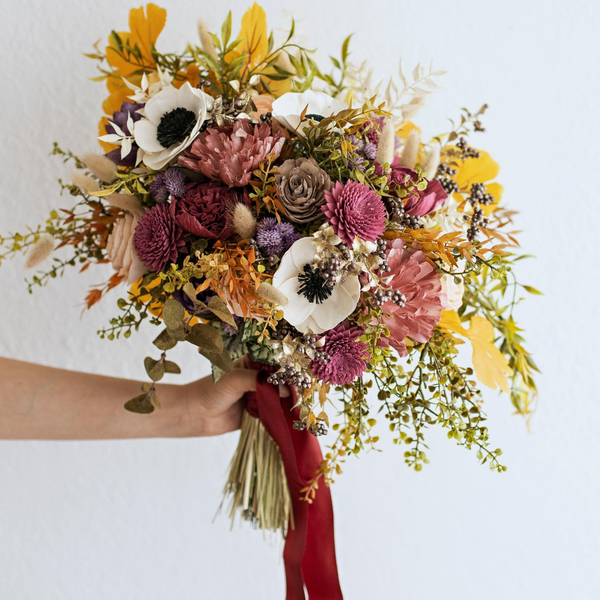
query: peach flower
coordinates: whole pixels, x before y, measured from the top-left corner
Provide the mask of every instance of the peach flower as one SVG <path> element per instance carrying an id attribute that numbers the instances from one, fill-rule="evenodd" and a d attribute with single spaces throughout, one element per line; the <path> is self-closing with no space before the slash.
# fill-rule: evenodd
<path id="1" fill-rule="evenodd" d="M 108 238 L 106 248 L 108 257 L 112 265 L 119 275 L 126 278 L 128 284 L 132 283 L 141 277 L 146 273 L 147 269 L 140 260 L 134 247 L 134 233 L 139 220 L 139 216 L 127 213 L 120 220 L 115 223 L 113 230 Z"/>
<path id="2" fill-rule="evenodd" d="M 273 102 L 275 98 L 269 95 L 259 95 L 252 98 L 252 100 L 256 108 L 256 111 L 252 111 L 249 116 L 253 119 L 259 120 L 260 116 L 267 113 L 272 111 Z"/>

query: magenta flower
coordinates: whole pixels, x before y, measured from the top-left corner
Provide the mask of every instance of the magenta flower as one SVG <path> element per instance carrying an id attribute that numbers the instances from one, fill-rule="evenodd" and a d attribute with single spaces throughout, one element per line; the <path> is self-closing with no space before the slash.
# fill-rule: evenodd
<path id="1" fill-rule="evenodd" d="M 448 197 L 438 180 L 429 181 L 426 190 L 418 190 L 417 185 L 419 181 L 419 176 L 414 170 L 404 167 L 399 164 L 399 158 L 395 157 L 392 163 L 391 168 L 389 185 L 392 191 L 402 188 L 407 192 L 404 198 L 404 204 L 406 213 L 412 216 L 422 217 L 432 212 L 441 206 Z M 380 176 L 384 173 L 380 164 L 376 163 L 376 173 Z"/>
<path id="2" fill-rule="evenodd" d="M 387 215 L 383 202 L 377 193 L 367 186 L 356 181 L 348 181 L 345 185 L 338 181 L 330 191 L 325 191 L 326 202 L 322 209 L 335 233 L 345 243 L 351 247 L 355 237 L 372 242 L 378 239 L 384 232 Z"/>
<path id="3" fill-rule="evenodd" d="M 383 311 L 391 316 L 382 319 L 390 331 L 390 338 L 379 342 L 385 345 L 391 344 L 401 356 L 407 356 L 407 350 L 405 342 L 406 337 L 422 343 L 427 342 L 433 334 L 433 329 L 441 319 L 441 311 L 447 304 L 446 296 L 442 291 L 441 279 L 435 269 L 426 259 L 425 255 L 420 251 L 410 252 L 403 249 L 403 243 L 400 239 L 388 243 L 387 261 L 392 270 L 389 274 L 392 278 L 390 282 L 391 289 L 400 291 L 406 298 L 405 306 L 401 307 L 390 301 L 383 304 Z"/>
<path id="4" fill-rule="evenodd" d="M 175 221 L 174 212 L 174 205 L 161 204 L 153 207 L 144 214 L 137 225 L 134 236 L 134 243 L 135 249 L 141 261 L 150 269 L 156 272 L 160 272 L 171 262 L 176 262 L 179 251 L 184 251 L 186 246 L 183 237 L 183 233 Z"/>
<path id="5" fill-rule="evenodd" d="M 182 229 L 199 237 L 211 239 L 225 239 L 232 236 L 233 232 L 231 225 L 231 210 L 235 204 L 241 201 L 249 205 L 250 201 L 246 190 L 241 191 L 217 182 L 190 184 L 182 198 L 176 202 L 176 221 Z"/>
<path id="6" fill-rule="evenodd" d="M 222 182 L 229 186 L 244 186 L 248 184 L 254 169 L 264 162 L 267 155 L 272 154 L 278 156 L 281 152 L 285 139 L 282 134 L 273 132 L 270 125 L 266 123 L 254 125 L 243 119 L 237 121 L 231 126 L 215 128 L 209 128 L 198 137 L 179 160 L 180 164 L 194 171 L 200 172 L 210 179 Z"/>
<path id="7" fill-rule="evenodd" d="M 326 340 L 323 351 L 329 355 L 330 359 L 326 362 L 316 359 L 312 364 L 312 372 L 319 380 L 337 385 L 342 385 L 351 383 L 365 371 L 370 356 L 367 350 L 367 345 L 358 339 L 364 331 L 359 327 L 347 327 L 343 322 L 326 333 Z"/>
<path id="8" fill-rule="evenodd" d="M 427 215 L 439 208 L 447 200 L 447 195 L 438 180 L 433 180 L 428 183 L 427 188 L 423 191 L 419 191 L 417 196 L 409 196 L 408 200 L 405 204 L 405 212 L 410 215 L 420 217 Z"/>

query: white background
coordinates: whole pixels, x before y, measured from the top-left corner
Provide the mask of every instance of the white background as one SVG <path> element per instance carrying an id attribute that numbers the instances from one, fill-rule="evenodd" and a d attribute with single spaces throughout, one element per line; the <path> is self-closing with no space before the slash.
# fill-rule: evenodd
<path id="1" fill-rule="evenodd" d="M 320 46 L 320 59 L 337 52 L 346 33 L 354 31 L 353 58 L 376 61 L 382 74 L 395 71 L 400 55 L 407 66 L 432 60 L 450 74 L 418 123 L 429 133 L 442 130 L 463 105 L 473 109 L 488 101 L 487 133 L 477 140 L 501 165 L 506 201 L 517 210 L 523 250 L 539 258 L 520 263 L 519 279 L 545 291 L 545 297 L 532 297 L 517 310 L 530 346 L 544 373 L 540 378 L 540 407 L 528 430 L 504 397 L 488 393 L 487 408 L 493 443 L 503 448 L 508 471 L 501 476 L 479 465 L 473 453 L 455 447 L 440 431 L 429 432 L 431 464 L 418 474 L 407 469 L 397 448 L 383 440 L 383 451 L 350 461 L 333 489 L 339 564 L 346 599 L 596 599 L 599 590 L 598 437 L 599 399 L 596 380 L 599 360 L 597 234 L 599 218 L 598 161 L 600 70 L 598 36 L 600 5 L 593 1 L 391 1 L 293 2 L 264 1 L 272 27 L 286 24 L 284 9 L 295 12 L 310 47 Z M 265 543 L 259 533 L 243 527 L 230 534 L 226 518 L 213 519 L 237 433 L 214 439 L 71 443 L 0 442 L 0 596 L 1 600 L 283 599 L 283 573 L 278 543 Z M 126 29 L 128 5 L 123 1 L 3 0 L 0 24 L 0 230 L 16 230 L 44 219 L 50 209 L 69 205 L 69 197 L 60 198 L 55 178 L 69 174 L 58 159 L 47 157 L 54 140 L 78 153 L 93 149 L 104 88 L 85 79 L 94 75 L 94 65 L 80 54 L 113 29 Z M 142 361 L 155 330 L 119 343 L 101 342 L 94 333 L 114 312 L 114 296 L 81 317 L 81 301 L 89 285 L 105 281 L 110 269 L 97 269 L 79 277 L 74 271 L 31 296 L 26 293 L 20 258 L 0 269 L 0 355 L 66 368 L 143 379 Z M 164 51 L 183 49 L 186 39 L 195 40 L 195 19 L 201 15 L 215 31 L 225 16 L 225 3 L 166 1 L 169 17 L 158 47 Z M 207 372 L 192 351 L 178 355 L 188 381 Z M 249 0 L 231 0 L 237 24 Z"/>

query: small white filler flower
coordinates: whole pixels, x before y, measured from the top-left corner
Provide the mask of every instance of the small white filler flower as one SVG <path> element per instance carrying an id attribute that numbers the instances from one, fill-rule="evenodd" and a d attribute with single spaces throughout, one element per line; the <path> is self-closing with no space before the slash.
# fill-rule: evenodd
<path id="1" fill-rule="evenodd" d="M 333 288 L 326 285 L 320 274 L 312 268 L 317 252 L 313 237 L 307 237 L 296 241 L 284 255 L 280 265 L 273 278 L 273 284 L 288 300 L 287 304 L 281 307 L 285 319 L 300 332 L 322 333 L 331 329 L 348 317 L 356 308 L 360 295 L 360 285 L 358 277 L 353 275 L 347 277 Z"/>
<path id="2" fill-rule="evenodd" d="M 143 118 L 133 125 L 133 134 L 135 141 L 143 153 L 143 161 L 148 168 L 155 170 L 160 169 L 188 147 L 198 134 L 206 116 L 206 99 L 203 91 L 193 88 L 187 81 L 181 88 L 167 87 L 154 96 L 148 101 L 143 110 Z"/>

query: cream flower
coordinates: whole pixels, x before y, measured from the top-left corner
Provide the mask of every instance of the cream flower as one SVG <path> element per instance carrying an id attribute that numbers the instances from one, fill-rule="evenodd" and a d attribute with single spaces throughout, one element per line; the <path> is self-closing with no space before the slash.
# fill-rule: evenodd
<path id="1" fill-rule="evenodd" d="M 195 139 L 206 117 L 206 100 L 203 92 L 194 88 L 187 81 L 181 88 L 167 87 L 151 98 L 144 107 L 144 117 L 133 125 L 133 137 L 143 153 L 142 157 L 143 161 L 148 168 L 156 170 L 161 168 L 185 149 Z"/>
<path id="2" fill-rule="evenodd" d="M 323 290 L 321 277 L 312 271 L 311 266 L 316 257 L 317 251 L 312 236 L 298 240 L 284 255 L 280 265 L 273 278 L 273 284 L 288 300 L 287 305 L 281 307 L 285 319 L 299 331 L 304 333 L 310 330 L 314 333 L 322 333 L 331 329 L 341 322 L 353 312 L 358 302 L 360 294 L 360 284 L 357 276 L 349 276 L 332 289 L 328 288 L 327 293 L 320 297 L 318 293 Z M 307 271 L 312 277 L 310 284 L 319 288 L 302 293 L 301 288 L 307 289 Z"/>
<path id="3" fill-rule="evenodd" d="M 305 119 L 315 116 L 319 118 L 328 117 L 348 108 L 347 104 L 330 96 L 323 92 L 315 92 L 310 89 L 302 93 L 295 93 L 291 92 L 284 94 L 274 101 L 272 107 L 272 116 L 285 127 L 300 134 L 301 114 L 306 109 Z"/>
<path id="4" fill-rule="evenodd" d="M 118 274 L 126 278 L 128 284 L 132 283 L 144 275 L 148 270 L 140 260 L 134 247 L 134 243 L 133 239 L 135 230 L 139 220 L 139 215 L 126 213 L 120 220 L 115 223 L 113 230 L 108 238 L 106 248 L 108 257 L 112 265 Z"/>
<path id="5" fill-rule="evenodd" d="M 457 310 L 461 307 L 464 293 L 464 283 L 461 277 L 459 283 L 456 283 L 454 276 L 446 274 L 444 274 L 441 279 L 442 291 L 447 297 L 447 304 L 446 309 L 451 310 Z"/>

